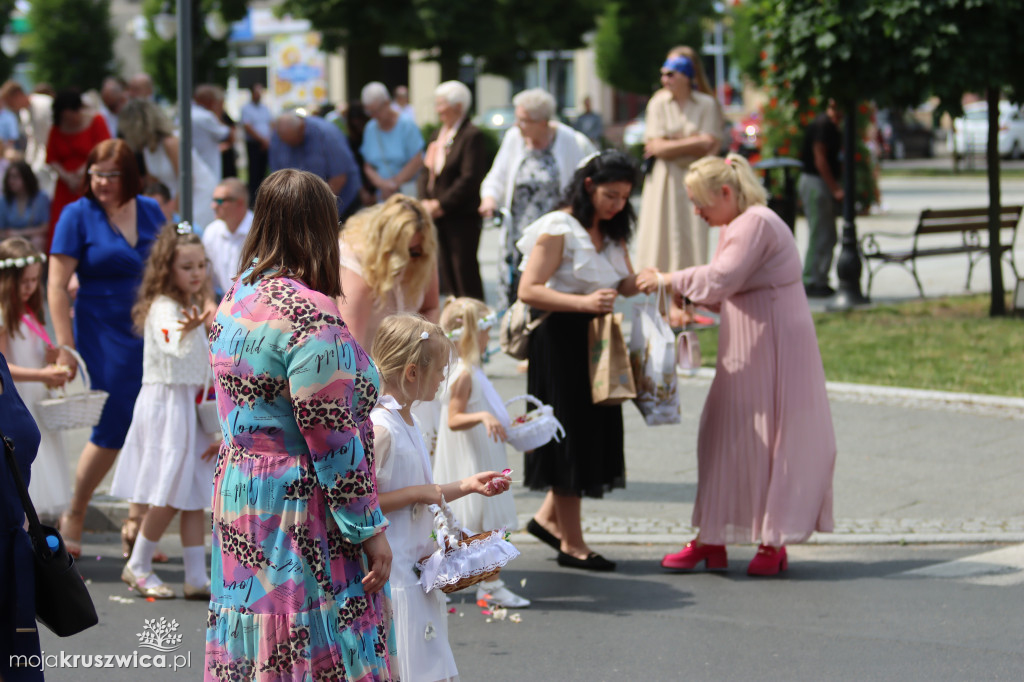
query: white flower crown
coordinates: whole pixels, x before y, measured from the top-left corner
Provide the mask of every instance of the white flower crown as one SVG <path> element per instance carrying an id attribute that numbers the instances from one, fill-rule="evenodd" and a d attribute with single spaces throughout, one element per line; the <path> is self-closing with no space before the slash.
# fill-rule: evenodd
<path id="1" fill-rule="evenodd" d="M 10 268 L 23 268 L 36 263 L 44 263 L 47 259 L 46 254 L 38 254 L 25 257 L 11 258 L 0 260 L 0 270 Z"/>
<path id="2" fill-rule="evenodd" d="M 479 320 L 477 324 L 477 328 L 478 332 L 488 330 L 494 327 L 498 323 L 499 318 L 496 312 L 492 312 Z M 451 340 L 456 341 L 461 339 L 463 332 L 463 328 L 459 327 L 446 334 Z"/>

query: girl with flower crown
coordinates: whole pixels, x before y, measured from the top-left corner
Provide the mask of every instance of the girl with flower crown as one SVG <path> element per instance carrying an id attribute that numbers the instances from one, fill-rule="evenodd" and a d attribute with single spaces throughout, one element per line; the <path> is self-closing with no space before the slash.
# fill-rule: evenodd
<path id="1" fill-rule="evenodd" d="M 46 330 L 40 283 L 42 267 L 47 258 L 23 237 L 12 237 L 0 242 L 0 351 L 8 361 L 10 371 L 20 394 L 39 425 L 41 440 L 37 456 L 33 463 L 29 491 L 37 511 L 42 517 L 55 517 L 63 511 L 70 498 L 70 480 L 61 432 L 48 430 L 38 418 L 37 403 L 46 397 L 46 389 L 61 387 L 69 378 L 68 368 L 55 364 L 57 352 Z"/>
<path id="2" fill-rule="evenodd" d="M 450 375 L 450 381 L 441 401 L 441 409 L 433 471 L 435 480 L 456 480 L 480 471 L 492 470 L 501 471 L 507 467 L 505 444 L 510 418 L 501 398 L 481 368 L 481 358 L 485 352 L 490 338 L 490 330 L 497 324 L 497 315 L 480 300 L 463 297 L 449 300 L 441 312 L 441 326 L 455 344 L 460 359 Z M 454 514 L 466 528 L 481 532 L 504 528 L 511 531 L 517 528 L 516 508 L 511 494 L 494 497 L 468 496 L 450 503 Z M 477 600 L 485 600 L 506 608 L 524 608 L 530 605 L 530 601 L 510 591 L 497 574 L 491 580 L 478 583 Z"/>

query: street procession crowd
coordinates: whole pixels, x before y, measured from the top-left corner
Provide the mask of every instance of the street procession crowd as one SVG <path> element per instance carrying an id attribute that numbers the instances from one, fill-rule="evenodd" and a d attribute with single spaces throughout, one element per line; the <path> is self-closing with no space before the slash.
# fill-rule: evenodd
<path id="1" fill-rule="evenodd" d="M 567 570 L 615 571 L 616 563 L 592 550 L 582 532 L 582 501 L 626 486 L 622 405 L 592 400 L 590 339 L 595 320 L 611 320 L 618 297 L 656 295 L 662 324 L 673 331 L 717 313 L 720 329 L 716 371 L 697 434 L 698 484 L 692 524 L 700 533 L 660 562 L 667 571 L 728 570 L 727 544 L 758 543 L 749 575 L 777 576 L 789 566 L 785 546 L 832 529 L 832 481 L 836 444 L 802 265 L 790 229 L 766 204 L 765 192 L 745 157 L 718 156 L 723 118 L 695 51 L 682 46 L 668 53 L 647 110 L 643 168 L 621 150 L 596 151 L 601 120 L 563 124 L 550 93 L 532 88 L 514 96 L 515 120 L 490 163 L 483 134 L 469 119 L 472 92 L 459 81 L 444 82 L 434 91 L 439 128 L 424 142 L 403 90 L 370 82 L 343 114 L 291 110 L 272 117 L 258 85 L 240 115 L 248 161 L 248 183 L 238 179 L 231 122 L 218 86 L 199 85 L 191 102 L 194 225 L 176 218 L 180 140 L 145 76 L 105 82 L 97 97 L 3 84 L 0 100 L 18 132 L 3 153 L 0 229 L 0 427 L 41 516 L 55 518 L 69 555 L 81 555 L 86 510 L 97 487 L 112 470 L 111 494 L 131 503 L 121 534 L 125 563 L 120 578 L 144 598 L 208 600 L 204 677 L 208 680 L 452 680 L 459 676 L 447 635 L 445 592 L 472 574 L 478 600 L 521 609 L 531 602 L 501 578 L 515 551 L 504 538 L 517 524 L 505 447 L 515 424 L 482 363 L 513 311 L 524 312 L 526 391 L 551 409 L 565 435 L 526 450 L 523 484 L 546 495 L 525 529 L 551 548 Z M 23 627 L 34 620 L 31 546 L 10 467 L 2 475 L 5 537 L 0 542 L 0 680 L 42 679 L 42 670 L 9 666 L 10 654 L 40 654 L 38 634 Z M 41 418 L 38 403 L 87 372 L 92 388 L 109 394 L 69 480 L 62 432 Z M 496 306 L 487 305 L 477 254 L 484 220 L 500 222 Z M 164 532 L 179 512 L 185 584 L 174 588 L 158 576 Z M 461 528 L 482 540 L 444 545 L 448 530 Z M 708 228 L 721 228 L 714 254 L 708 254 Z M 812 161 L 823 142 L 808 136 Z M 638 212 L 629 199 L 642 186 Z"/>

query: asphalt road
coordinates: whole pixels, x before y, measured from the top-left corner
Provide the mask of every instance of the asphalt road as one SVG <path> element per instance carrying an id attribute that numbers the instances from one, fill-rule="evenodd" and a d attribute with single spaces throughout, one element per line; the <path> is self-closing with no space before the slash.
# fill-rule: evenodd
<path id="1" fill-rule="evenodd" d="M 730 571 L 724 574 L 668 574 L 656 562 L 675 545 L 616 545 L 596 548 L 620 564 L 615 574 L 594 574 L 557 567 L 547 546 L 523 542 L 522 555 L 505 570 L 506 581 L 535 602 L 530 608 L 517 611 L 522 622 L 488 620 L 474 603 L 472 591 L 453 595 L 450 639 L 462 680 L 711 680 L 1020 680 L 1024 669 L 1024 546 L 975 545 L 803 546 L 791 548 L 788 576 L 783 579 L 752 579 L 744 574 L 754 547 L 730 548 Z M 137 645 L 146 619 L 175 619 L 182 646 L 166 658 L 171 665 L 176 654 L 192 665 L 180 669 L 108 668 L 47 669 L 47 679 L 57 681 L 182 680 L 201 679 L 206 604 L 177 600 L 151 603 L 135 599 L 118 577 L 121 567 L 113 535 L 81 564 L 100 613 L 101 625 L 64 641 L 44 632 L 43 647 L 45 653 L 129 655 L 148 652 Z M 180 585 L 183 571 L 176 536 L 164 542 L 173 559 L 160 573 L 170 584 Z M 964 574 L 957 578 L 906 574 L 912 570 Z M 977 555 L 995 551 L 1012 555 L 1002 561 Z"/>

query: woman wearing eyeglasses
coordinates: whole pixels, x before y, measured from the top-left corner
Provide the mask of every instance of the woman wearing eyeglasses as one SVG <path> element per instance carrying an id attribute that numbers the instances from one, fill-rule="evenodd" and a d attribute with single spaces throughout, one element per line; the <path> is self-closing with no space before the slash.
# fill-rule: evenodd
<path id="1" fill-rule="evenodd" d="M 84 169 L 87 182 L 84 197 L 66 205 L 56 226 L 49 262 L 48 300 L 58 345 L 76 348 L 86 362 L 93 389 L 105 390 L 110 394 L 79 460 L 71 503 L 61 519 L 61 527 L 69 552 L 78 557 L 85 513 L 94 490 L 109 470 L 124 442 L 132 416 L 134 402 L 141 387 L 143 340 L 134 333 L 131 312 L 149 251 L 165 219 L 157 201 L 140 195 L 141 185 L 134 154 L 123 140 L 105 140 L 89 153 Z M 122 530 L 123 549 L 129 552 L 138 526 L 127 523 L 142 517 L 142 506 L 132 505 L 128 521 Z M 67 288 L 72 275 L 77 275 L 80 284 L 74 304 L 74 320 Z M 78 368 L 74 356 L 62 349 L 57 362 L 71 368 L 73 378 Z"/>
<path id="2" fill-rule="evenodd" d="M 135 154 L 142 154 L 148 177 L 164 184 L 171 192 L 173 206 L 177 211 L 177 197 L 179 186 L 179 140 L 173 133 L 173 125 L 158 105 L 148 100 L 132 99 L 118 113 L 118 132 Z M 211 204 L 212 198 L 217 181 L 209 167 L 193 147 L 192 154 L 193 199 L 192 214 L 193 227 L 200 233 L 217 218 Z"/>
<path id="3" fill-rule="evenodd" d="M 84 164 L 90 152 L 96 144 L 111 137 L 103 117 L 97 113 L 87 110 L 80 94 L 74 90 L 64 90 L 55 95 L 52 107 L 53 120 L 46 146 L 46 161 L 57 177 L 53 200 L 51 204 L 47 247 L 52 242 L 55 226 L 64 207 L 82 196 L 87 187 Z"/>
<path id="4" fill-rule="evenodd" d="M 684 177 L 691 163 L 704 156 L 715 153 L 720 143 L 722 124 L 721 113 L 713 97 L 700 91 L 697 85 L 699 64 L 695 54 L 687 56 L 678 48 L 671 52 L 661 68 L 661 88 L 651 98 L 646 108 L 645 157 L 654 161 L 644 182 L 638 223 L 636 259 L 639 266 L 657 268 L 662 271 L 672 271 L 708 262 L 708 224 L 695 216 L 684 186 Z"/>
<path id="5" fill-rule="evenodd" d="M 339 237 L 342 287 L 344 294 L 338 302 L 343 319 L 360 345 L 368 349 L 380 323 L 386 316 L 400 312 L 417 312 L 436 324 L 440 316 L 436 229 L 433 222 L 419 201 L 396 193 L 383 203 L 357 213 L 345 223 Z"/>

